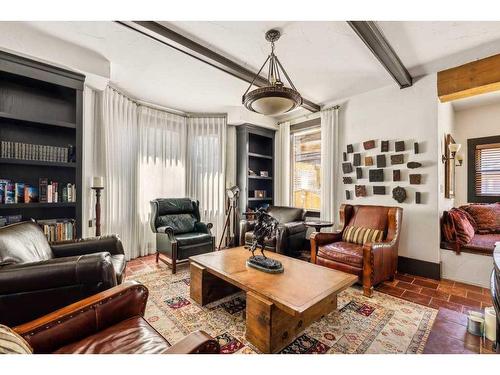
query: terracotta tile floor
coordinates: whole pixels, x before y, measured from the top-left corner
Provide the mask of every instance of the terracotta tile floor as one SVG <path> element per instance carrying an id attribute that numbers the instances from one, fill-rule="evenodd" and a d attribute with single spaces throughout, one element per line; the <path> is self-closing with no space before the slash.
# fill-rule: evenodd
<path id="1" fill-rule="evenodd" d="M 470 310 L 476 310 L 481 309 L 487 306 L 492 306 L 491 295 L 489 289 L 444 279 L 439 281 L 406 274 L 397 274 L 395 280 L 382 283 L 375 289 L 381 292 L 405 299 L 423 305 L 438 309 L 442 307 L 459 312 L 466 313 Z M 126 274 L 129 278 L 135 275 L 149 272 L 167 267 L 165 264 L 161 263 L 156 264 L 154 255 L 150 255 L 132 260 L 128 262 Z M 179 267 L 186 267 L 186 265 L 182 265 Z"/>

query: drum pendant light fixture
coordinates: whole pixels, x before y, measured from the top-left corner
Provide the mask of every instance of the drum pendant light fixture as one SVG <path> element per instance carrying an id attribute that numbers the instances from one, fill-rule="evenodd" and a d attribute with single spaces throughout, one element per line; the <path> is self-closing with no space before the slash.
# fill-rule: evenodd
<path id="1" fill-rule="evenodd" d="M 272 29 L 266 32 L 265 37 L 271 44 L 271 52 L 257 74 L 244 94 L 242 98 L 242 103 L 251 111 L 272 116 L 286 113 L 301 105 L 303 101 L 301 95 L 296 89 L 274 52 L 274 43 L 279 39 L 281 34 L 278 30 Z M 268 85 L 250 91 L 256 79 L 267 64 L 269 65 L 267 79 Z M 284 76 L 290 87 L 285 87 L 284 83 L 281 78 L 281 74 Z"/>

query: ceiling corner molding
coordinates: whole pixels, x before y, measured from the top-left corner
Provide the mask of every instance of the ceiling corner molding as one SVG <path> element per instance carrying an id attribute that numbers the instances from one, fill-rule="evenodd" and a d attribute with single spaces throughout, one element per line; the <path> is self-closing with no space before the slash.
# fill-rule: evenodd
<path id="1" fill-rule="evenodd" d="M 226 57 L 214 51 L 210 48 L 192 40 L 157 22 L 153 21 L 114 21 L 120 24 L 185 54 L 244 81 L 251 84 L 257 73 L 246 68 L 238 64 Z M 320 106 L 312 101 L 303 98 L 303 102 L 302 107 L 312 112 L 316 112 L 320 111 Z M 253 84 L 258 87 L 264 87 L 268 85 L 267 79 L 262 76 L 257 76 Z"/>
<path id="2" fill-rule="evenodd" d="M 347 22 L 369 49 L 387 71 L 398 84 L 400 88 L 406 88 L 412 86 L 412 77 L 378 27 L 374 21 L 348 21 Z"/>

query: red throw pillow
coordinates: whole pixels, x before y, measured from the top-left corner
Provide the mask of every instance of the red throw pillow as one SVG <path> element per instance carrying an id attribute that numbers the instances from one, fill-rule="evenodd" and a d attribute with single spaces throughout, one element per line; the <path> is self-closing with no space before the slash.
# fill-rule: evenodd
<path id="1" fill-rule="evenodd" d="M 470 214 L 473 218 L 476 224 L 477 228 L 477 232 L 482 234 L 500 232 L 500 203 L 496 203 L 492 204 L 472 204 L 460 207 L 464 210 Z"/>
<path id="2" fill-rule="evenodd" d="M 466 212 L 460 209 L 453 208 L 444 215 L 443 220 L 443 231 L 445 238 L 447 242 L 456 243 L 462 246 L 467 244 L 471 241 L 474 236 L 475 232 L 474 227 L 470 221 L 468 216 Z"/>

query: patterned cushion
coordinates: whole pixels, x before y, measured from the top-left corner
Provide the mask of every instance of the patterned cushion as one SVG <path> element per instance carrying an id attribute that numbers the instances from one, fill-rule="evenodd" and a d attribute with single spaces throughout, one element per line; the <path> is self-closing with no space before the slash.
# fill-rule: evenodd
<path id="1" fill-rule="evenodd" d="M 19 335 L 8 327 L 0 324 L 0 354 L 32 354 L 33 351 L 29 344 Z"/>
<path id="2" fill-rule="evenodd" d="M 491 204 L 472 204 L 460 207 L 472 216 L 477 226 L 477 231 L 480 233 L 491 233 L 500 232 L 500 203 L 495 203 Z"/>
<path id="3" fill-rule="evenodd" d="M 383 231 L 369 228 L 351 226 L 347 226 L 344 231 L 342 238 L 344 242 L 354 243 L 356 244 L 363 245 L 369 242 L 381 242 L 383 235 Z"/>
<path id="4" fill-rule="evenodd" d="M 471 221 L 475 220 L 465 211 L 461 209 L 453 208 L 449 211 L 444 213 L 443 218 L 443 234 L 446 241 L 451 243 L 455 243 L 458 245 L 466 245 L 470 243 L 475 234 L 475 230 Z"/>

